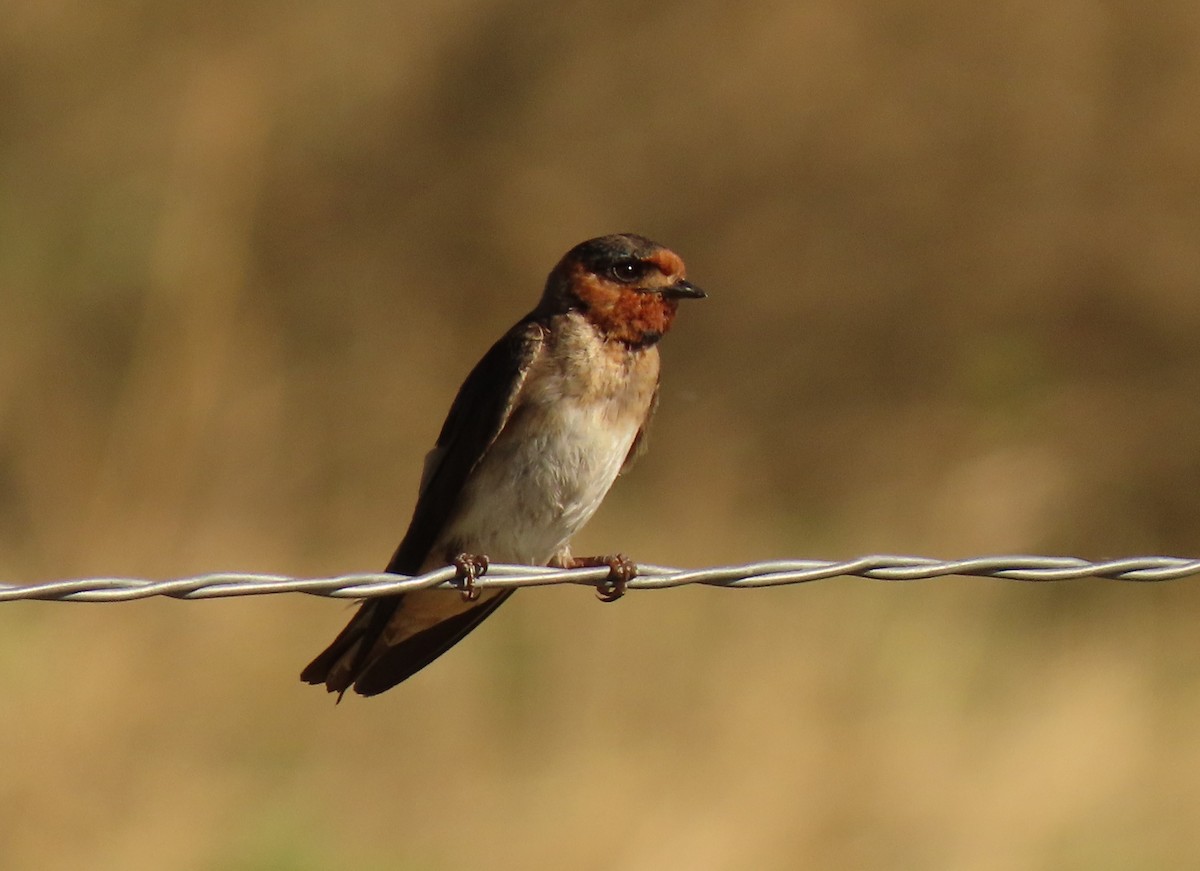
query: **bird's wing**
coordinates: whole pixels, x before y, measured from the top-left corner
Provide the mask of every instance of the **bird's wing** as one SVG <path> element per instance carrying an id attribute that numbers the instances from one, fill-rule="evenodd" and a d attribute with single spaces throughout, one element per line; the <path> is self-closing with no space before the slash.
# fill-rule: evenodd
<path id="1" fill-rule="evenodd" d="M 650 424 L 658 405 L 659 395 L 659 388 L 656 384 L 646 415 L 629 449 L 620 469 L 620 474 L 624 474 L 645 451 L 647 444 L 647 435 Z"/>
<path id="2" fill-rule="evenodd" d="M 427 457 L 417 503 L 408 529 L 385 571 L 403 574 L 416 573 L 428 557 L 434 542 L 457 505 L 467 479 L 504 427 L 517 404 L 525 378 L 544 348 L 544 329 L 537 323 L 527 318 L 514 326 L 484 356 L 466 378 L 452 405 L 434 448 Z"/>

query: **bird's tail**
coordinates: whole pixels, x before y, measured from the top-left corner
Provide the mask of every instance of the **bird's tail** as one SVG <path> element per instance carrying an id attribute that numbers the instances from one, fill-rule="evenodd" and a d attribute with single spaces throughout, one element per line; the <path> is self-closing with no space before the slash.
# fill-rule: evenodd
<path id="1" fill-rule="evenodd" d="M 338 701 L 362 673 L 390 618 L 402 604 L 403 594 L 366 600 L 349 622 L 326 649 L 315 658 L 301 673 L 301 681 L 313 685 L 325 684 L 328 691 L 338 693 Z"/>
<path id="2" fill-rule="evenodd" d="M 384 633 L 397 610 L 404 607 L 405 596 L 459 596 L 455 592 L 427 591 L 383 597 L 366 601 L 334 641 L 303 670 L 300 680 L 313 685 L 325 684 L 328 691 L 338 693 L 338 700 L 351 687 L 359 694 L 369 696 L 384 692 L 419 671 L 459 641 L 506 600 L 513 591 L 509 589 L 486 595 L 472 606 L 450 612 L 451 616 L 428 623 L 406 637 L 384 641 Z"/>

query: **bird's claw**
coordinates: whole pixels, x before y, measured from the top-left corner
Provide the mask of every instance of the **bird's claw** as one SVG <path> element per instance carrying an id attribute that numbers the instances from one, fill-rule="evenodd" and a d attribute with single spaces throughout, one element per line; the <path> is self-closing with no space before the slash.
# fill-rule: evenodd
<path id="1" fill-rule="evenodd" d="M 488 556 L 465 553 L 461 553 L 453 559 L 452 563 L 456 569 L 456 583 L 460 588 L 461 595 L 464 601 L 469 602 L 477 600 L 481 593 L 475 581 L 485 574 L 489 566 Z"/>
<path id="2" fill-rule="evenodd" d="M 597 597 L 604 602 L 614 602 L 625 594 L 628 583 L 636 577 L 637 573 L 636 563 L 622 554 L 577 558 L 573 560 L 573 567 L 590 567 L 607 566 L 610 574 L 597 585 Z"/>

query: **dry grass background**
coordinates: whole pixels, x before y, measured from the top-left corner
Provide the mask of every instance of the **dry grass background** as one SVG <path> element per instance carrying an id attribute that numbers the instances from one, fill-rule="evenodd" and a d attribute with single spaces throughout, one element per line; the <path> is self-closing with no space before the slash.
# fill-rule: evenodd
<path id="1" fill-rule="evenodd" d="M 963 4 L 951 0 L 564 4 L 455 0 L 440 4 L 8 3 L 0 51 L 0 578 L 22 581 L 102 574 L 169 576 L 225 568 L 313 574 L 380 568 L 408 520 L 421 459 L 461 378 L 491 340 L 534 302 L 545 273 L 566 247 L 595 234 L 632 228 L 675 246 L 712 299 L 688 308 L 666 345 L 666 387 L 650 454 L 617 488 L 579 545 L 675 565 L 887 551 L 945 556 L 1022 551 L 1102 556 L 1200 553 L 1200 7 L 1190 0 Z M 581 589 L 523 592 L 463 646 L 393 694 L 339 706 L 295 677 L 346 619 L 344 605 L 296 596 L 204 603 L 0 606 L 0 868 L 247 871 L 330 869 L 1164 869 L 1200 864 L 1200 656 L 1197 584 L 1030 586 L 962 579 L 893 586 L 850 580 L 761 592 L 698 590 L 637 594 L 603 608 Z"/>

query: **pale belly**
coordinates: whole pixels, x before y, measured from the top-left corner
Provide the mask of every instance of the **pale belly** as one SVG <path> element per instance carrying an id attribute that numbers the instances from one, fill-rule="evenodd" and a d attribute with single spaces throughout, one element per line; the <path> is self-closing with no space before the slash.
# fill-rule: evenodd
<path id="1" fill-rule="evenodd" d="M 448 549 L 486 555 L 494 562 L 544 564 L 566 548 L 571 537 L 590 519 L 617 477 L 645 415 L 623 407 L 620 414 L 612 403 L 594 402 L 583 403 L 566 399 L 552 404 L 523 408 L 505 429 L 467 482 L 460 509 L 430 554 L 430 562 L 445 562 Z"/>

